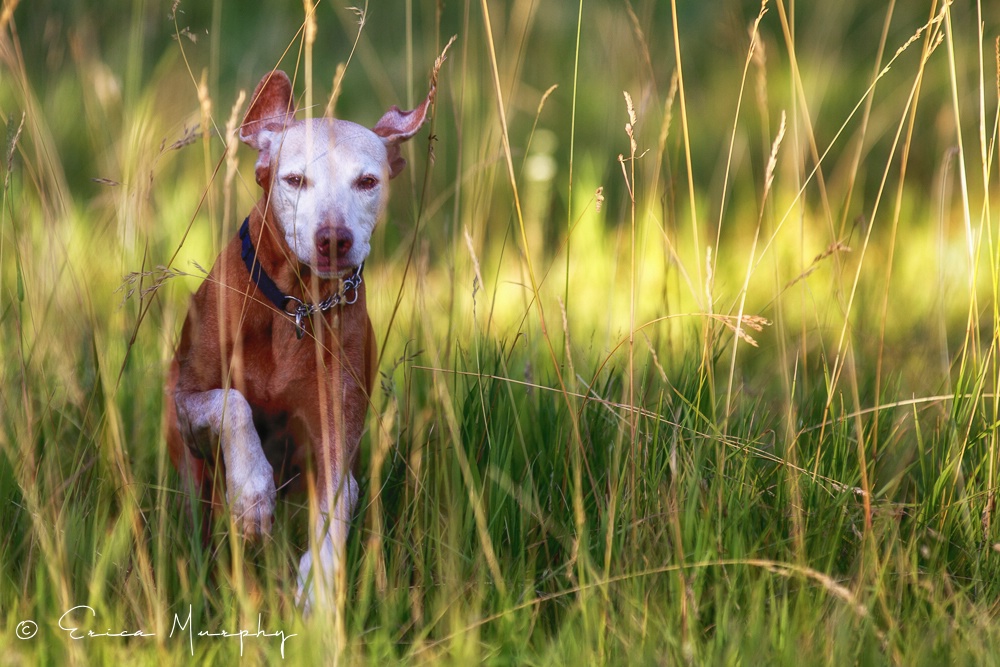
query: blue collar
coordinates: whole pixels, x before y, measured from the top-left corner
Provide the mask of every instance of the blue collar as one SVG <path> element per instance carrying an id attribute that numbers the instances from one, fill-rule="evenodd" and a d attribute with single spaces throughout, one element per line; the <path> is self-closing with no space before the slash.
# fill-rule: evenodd
<path id="1" fill-rule="evenodd" d="M 239 235 L 242 242 L 242 257 L 252 280 L 267 299 L 281 311 L 286 312 L 286 304 L 287 298 L 273 280 L 264 270 L 261 264 L 257 261 L 255 249 L 249 231 L 249 215 L 244 221 L 239 231 Z"/>

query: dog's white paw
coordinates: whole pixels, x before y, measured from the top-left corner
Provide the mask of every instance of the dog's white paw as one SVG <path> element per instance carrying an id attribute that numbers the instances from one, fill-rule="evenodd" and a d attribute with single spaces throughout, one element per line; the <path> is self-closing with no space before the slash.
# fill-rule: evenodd
<path id="1" fill-rule="evenodd" d="M 273 470 L 262 453 L 251 461 L 239 462 L 235 465 L 227 467 L 227 498 L 235 524 L 245 537 L 252 539 L 264 535 L 270 534 L 276 499 L 276 491 L 273 474 Z"/>
<path id="2" fill-rule="evenodd" d="M 296 598 L 297 603 L 302 607 L 304 616 L 310 616 L 312 609 L 315 605 L 316 597 L 315 593 L 316 589 L 315 584 L 310 578 L 312 566 L 312 560 L 311 551 L 307 551 L 300 559 L 298 575 L 298 584 Z"/>
<path id="3" fill-rule="evenodd" d="M 318 557 L 314 559 L 314 550 L 310 548 L 300 557 L 298 572 L 298 586 L 296 600 L 301 607 L 305 616 L 334 608 L 338 573 L 340 565 L 339 560 L 336 556 L 333 542 L 328 534 L 321 540 Z"/>

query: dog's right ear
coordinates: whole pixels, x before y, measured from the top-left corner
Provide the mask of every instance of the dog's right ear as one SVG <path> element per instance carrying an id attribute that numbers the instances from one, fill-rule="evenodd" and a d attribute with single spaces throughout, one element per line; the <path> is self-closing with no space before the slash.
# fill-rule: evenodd
<path id="1" fill-rule="evenodd" d="M 283 71 L 275 70 L 263 77 L 257 86 L 251 101 L 251 105 L 240 127 L 240 140 L 258 151 L 258 158 L 255 170 L 256 181 L 259 185 L 264 186 L 268 183 L 272 148 L 277 147 L 284 129 L 294 121 L 295 109 L 291 83 L 288 77 Z"/>

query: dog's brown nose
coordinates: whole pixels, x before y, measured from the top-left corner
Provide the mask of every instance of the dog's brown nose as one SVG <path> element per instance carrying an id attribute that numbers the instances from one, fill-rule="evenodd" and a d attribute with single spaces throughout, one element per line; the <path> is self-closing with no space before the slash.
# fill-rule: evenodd
<path id="1" fill-rule="evenodd" d="M 318 254 L 322 257 L 329 258 L 331 241 L 331 229 L 325 227 L 317 231 L 315 241 Z"/>
<path id="2" fill-rule="evenodd" d="M 339 226 L 335 228 L 325 227 L 316 232 L 316 248 L 321 257 L 331 258 L 331 244 L 336 243 L 336 258 L 343 258 L 351 249 L 353 245 L 353 233 L 346 227 Z"/>
<path id="3" fill-rule="evenodd" d="M 350 251 L 353 245 L 353 234 L 347 227 L 336 227 L 337 258 L 343 258 Z"/>

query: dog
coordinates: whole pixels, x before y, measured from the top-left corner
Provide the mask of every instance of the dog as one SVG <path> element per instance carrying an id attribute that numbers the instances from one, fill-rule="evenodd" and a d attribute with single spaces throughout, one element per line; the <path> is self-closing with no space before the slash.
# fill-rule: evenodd
<path id="1" fill-rule="evenodd" d="M 239 131 L 241 140 L 257 151 L 255 178 L 263 193 L 235 236 L 227 245 L 193 298 L 168 375 L 165 406 L 166 436 L 171 460 L 204 508 L 202 541 L 208 541 L 209 512 L 222 510 L 222 490 L 235 526 L 249 540 L 270 534 L 278 488 L 313 488 L 319 511 L 298 569 L 298 600 L 305 612 L 323 596 L 328 603 L 344 553 L 351 515 L 359 493 L 353 470 L 378 360 L 373 328 L 367 313 L 363 269 L 373 229 L 385 211 L 389 182 L 406 166 L 399 145 L 414 136 L 426 120 L 435 89 L 411 112 L 392 106 L 372 128 L 330 117 L 296 121 L 291 81 L 277 69 L 260 80 Z"/>

